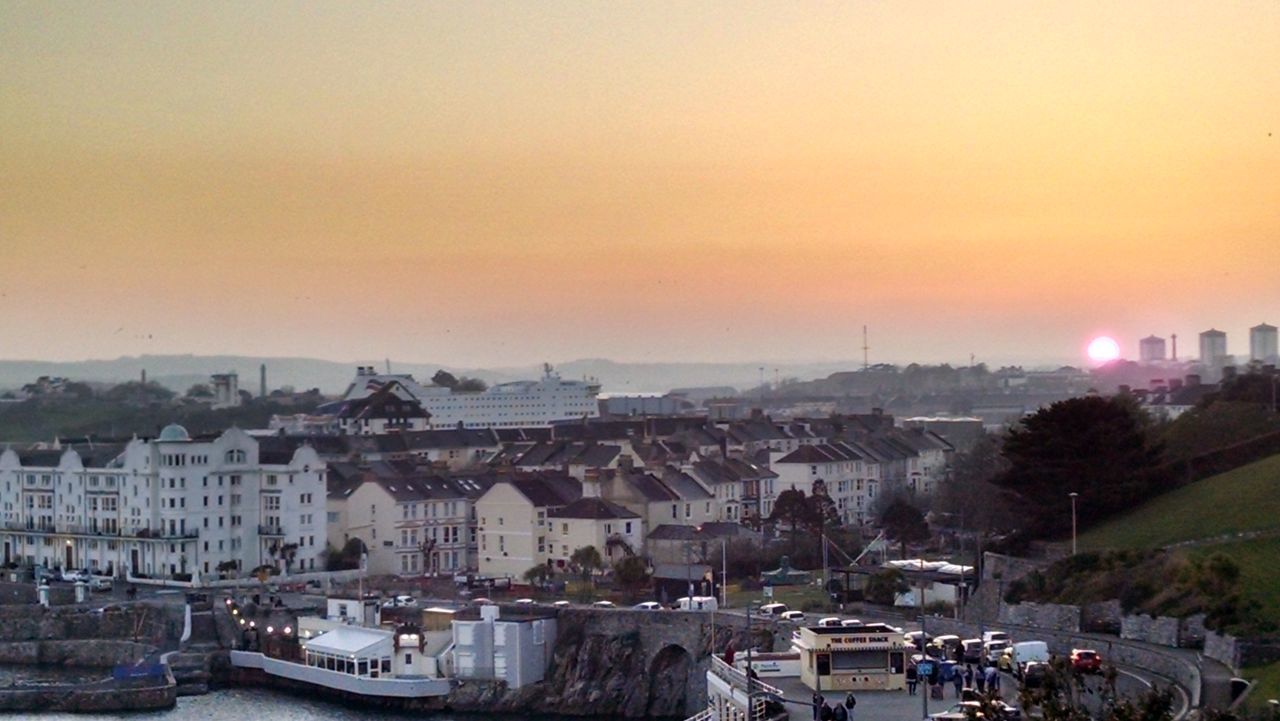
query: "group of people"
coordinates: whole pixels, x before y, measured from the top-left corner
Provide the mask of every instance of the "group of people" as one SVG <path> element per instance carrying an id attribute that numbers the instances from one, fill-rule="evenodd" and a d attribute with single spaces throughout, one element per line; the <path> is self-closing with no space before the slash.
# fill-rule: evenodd
<path id="1" fill-rule="evenodd" d="M 833 706 L 820 694 L 815 692 L 813 696 L 813 721 L 852 721 L 857 700 L 853 693 L 849 692 L 842 703 L 838 702 Z"/>
<path id="2" fill-rule="evenodd" d="M 950 667 L 950 678 L 942 678 L 938 670 L 942 667 L 935 662 L 933 674 L 923 678 L 916 663 L 912 662 L 906 669 L 906 680 L 909 695 L 916 695 L 918 684 L 922 681 L 927 685 L 936 685 L 943 686 L 949 681 L 953 685 L 956 699 L 960 699 L 965 689 L 974 689 L 980 694 L 990 691 L 997 693 L 1000 689 L 1000 673 L 995 663 L 987 662 L 980 663 L 975 670 L 974 664 L 966 663 L 962 669 L 957 665 Z"/>

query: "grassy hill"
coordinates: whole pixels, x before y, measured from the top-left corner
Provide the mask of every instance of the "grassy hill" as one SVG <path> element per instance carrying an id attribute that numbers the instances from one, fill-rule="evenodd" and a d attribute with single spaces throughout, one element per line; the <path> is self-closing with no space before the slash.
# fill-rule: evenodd
<path id="1" fill-rule="evenodd" d="M 1280 574 L 1276 573 L 1276 565 L 1280 558 L 1280 454 L 1191 484 L 1159 497 L 1127 514 L 1089 530 L 1079 537 L 1083 549 L 1135 549 L 1159 547 L 1181 542 L 1217 538 L 1234 534 L 1262 532 L 1261 536 L 1235 540 L 1211 541 L 1177 549 L 1174 555 L 1206 559 L 1214 554 L 1222 554 L 1232 559 L 1240 568 L 1240 590 L 1246 600 L 1257 604 L 1253 625 L 1267 633 L 1280 626 Z M 1280 662 L 1267 666 L 1243 670 L 1245 676 L 1259 681 L 1259 686 L 1250 697 L 1252 709 L 1260 709 L 1267 699 L 1280 695 Z"/>
<path id="2" fill-rule="evenodd" d="M 1183 541 L 1209 538 L 1234 533 L 1275 529 L 1280 532 L 1280 475 L 1280 454 L 1191 484 L 1161 496 L 1127 514 L 1084 532 L 1078 539 L 1082 549 L 1126 549 L 1159 547 Z"/>

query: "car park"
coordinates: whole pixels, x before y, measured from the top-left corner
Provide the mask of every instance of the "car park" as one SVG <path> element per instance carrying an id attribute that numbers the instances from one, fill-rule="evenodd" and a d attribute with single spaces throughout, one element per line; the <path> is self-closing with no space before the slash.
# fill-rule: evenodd
<path id="1" fill-rule="evenodd" d="M 779 617 L 782 620 L 794 622 L 803 622 L 805 619 L 805 614 L 801 611 L 793 610 L 789 610 L 782 613 Z"/>
<path id="2" fill-rule="evenodd" d="M 1011 642 L 1011 638 L 1008 633 L 1001 631 L 988 631 L 983 633 L 981 639 L 984 644 L 993 641 L 1000 641 Z"/>
<path id="3" fill-rule="evenodd" d="M 961 645 L 961 640 L 959 636 L 953 635 L 940 635 L 931 640 L 930 645 L 942 651 L 945 658 L 954 659 L 958 659 Z"/>
<path id="4" fill-rule="evenodd" d="M 1070 656 L 1070 660 L 1073 670 L 1082 673 L 1096 673 L 1100 672 L 1102 659 L 1099 653 L 1090 649 L 1073 649 Z"/>

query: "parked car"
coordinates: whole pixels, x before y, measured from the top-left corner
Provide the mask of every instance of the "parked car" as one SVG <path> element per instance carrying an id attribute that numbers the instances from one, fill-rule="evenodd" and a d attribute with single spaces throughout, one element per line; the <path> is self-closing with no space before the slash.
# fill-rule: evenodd
<path id="1" fill-rule="evenodd" d="M 595 601 L 592 605 L 593 607 L 602 608 L 614 608 L 616 607 L 614 603 L 610 601 L 606 600 Z"/>
<path id="2" fill-rule="evenodd" d="M 566 600 L 556 600 L 552 605 L 557 608 L 566 608 L 572 605 L 570 601 Z"/>
<path id="3" fill-rule="evenodd" d="M 761 606 L 759 610 L 761 615 L 779 617 L 790 610 L 786 604 L 782 603 L 769 603 Z"/>
<path id="4" fill-rule="evenodd" d="M 789 610 L 780 614 L 779 618 L 782 620 L 794 622 L 803 622 L 805 619 L 805 615 L 802 611 L 794 610 Z"/>
<path id="5" fill-rule="evenodd" d="M 912 631 L 904 634 L 903 638 L 907 644 L 923 651 L 926 646 L 931 640 L 932 636 L 922 631 Z"/>
<path id="6" fill-rule="evenodd" d="M 954 704 L 947 710 L 931 714 L 930 718 L 945 721 L 959 721 L 971 718 L 970 714 L 979 719 L 986 718 L 982 712 L 982 701 L 972 700 Z M 991 721 L 1021 721 L 1022 715 L 1020 710 L 1003 701 L 997 700 L 992 703 L 996 711 L 996 718 Z"/>
<path id="7" fill-rule="evenodd" d="M 695 596 L 691 597 L 683 597 L 677 600 L 676 607 L 680 610 L 707 611 L 713 611 L 718 609 L 718 602 L 715 596 Z"/>
<path id="8" fill-rule="evenodd" d="M 1042 686 L 1050 671 L 1050 665 L 1046 662 L 1029 662 L 1023 668 L 1020 679 L 1023 686 L 1029 688 L 1037 688 Z"/>
<path id="9" fill-rule="evenodd" d="M 1010 645 L 1009 641 L 1005 640 L 993 640 L 984 643 L 984 654 L 988 662 L 995 663 L 999 663 L 1005 651 Z"/>
<path id="10" fill-rule="evenodd" d="M 1093 650 L 1089 649 L 1073 649 L 1071 652 L 1070 661 L 1073 669 L 1078 672 L 1085 673 L 1100 673 L 1102 660 L 1100 654 Z"/>
<path id="11" fill-rule="evenodd" d="M 517 605 L 526 606 L 533 605 L 537 602 L 531 598 L 520 598 L 515 600 L 515 604 Z"/>
<path id="12" fill-rule="evenodd" d="M 1008 633 L 1001 631 L 988 631 L 983 633 L 981 639 L 984 644 L 993 641 L 1000 641 L 1011 642 L 1011 638 Z"/>
<path id="13" fill-rule="evenodd" d="M 66 582 L 76 582 L 81 581 L 88 582 L 90 574 L 86 571 L 73 569 L 63 569 L 59 575 L 59 580 Z"/>
<path id="14" fill-rule="evenodd" d="M 967 664 L 978 664 L 982 659 L 983 643 L 981 639 L 974 638 L 972 639 L 966 639 L 961 642 L 962 661 Z"/>
<path id="15" fill-rule="evenodd" d="M 89 581 L 89 588 L 93 591 L 110 591 L 113 587 L 113 579 L 109 576 L 91 575 Z"/>
<path id="16" fill-rule="evenodd" d="M 663 605 L 655 601 L 646 601 L 634 605 L 632 609 L 641 610 L 649 610 L 647 611 L 663 610 Z"/>
<path id="17" fill-rule="evenodd" d="M 823 617 L 817 623 L 817 627 L 838 627 L 842 626 L 841 620 L 837 617 Z"/>
<path id="18" fill-rule="evenodd" d="M 860 619 L 844 619 L 840 625 L 844 627 L 855 627 L 864 625 Z"/>
<path id="19" fill-rule="evenodd" d="M 942 635 L 934 638 L 930 643 L 934 647 L 943 651 L 943 657 L 950 659 L 958 659 L 961 640 L 959 636 L 951 635 Z"/>
<path id="20" fill-rule="evenodd" d="M 471 604 L 476 607 L 488 605 L 492 605 L 494 602 L 490 599 L 486 597 L 476 597 L 471 600 Z"/>
<path id="21" fill-rule="evenodd" d="M 58 580 L 59 574 L 56 572 L 43 566 L 38 566 L 34 568 L 34 579 L 37 584 L 46 583 L 46 584 L 52 581 Z"/>

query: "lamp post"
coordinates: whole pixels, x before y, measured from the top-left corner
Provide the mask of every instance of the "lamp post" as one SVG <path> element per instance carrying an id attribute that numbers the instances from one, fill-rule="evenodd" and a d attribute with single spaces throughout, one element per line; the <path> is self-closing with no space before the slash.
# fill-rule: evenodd
<path id="1" fill-rule="evenodd" d="M 1072 514 L 1072 556 L 1076 555 L 1077 551 L 1077 504 L 1078 492 L 1070 492 L 1069 496 L 1071 500 Z"/>

